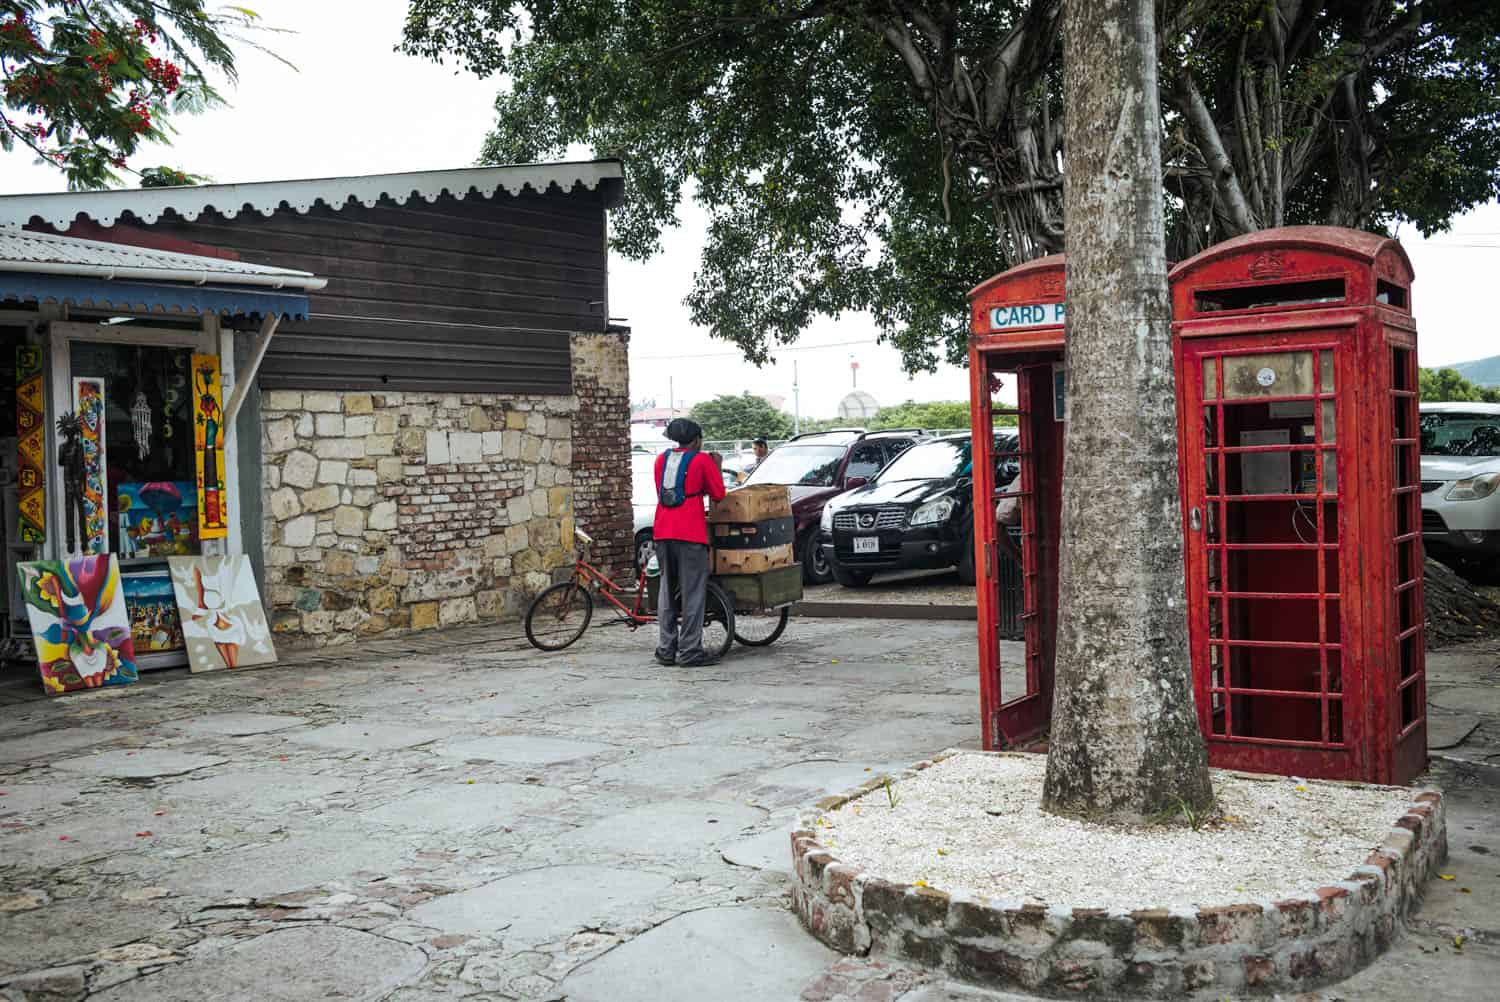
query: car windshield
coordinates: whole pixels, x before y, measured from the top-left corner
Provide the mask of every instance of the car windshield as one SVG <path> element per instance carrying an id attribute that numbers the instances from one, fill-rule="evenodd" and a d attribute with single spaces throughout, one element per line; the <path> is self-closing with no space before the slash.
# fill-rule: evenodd
<path id="1" fill-rule="evenodd" d="M 950 479 L 971 475 L 971 441 L 966 438 L 933 441 L 917 445 L 902 452 L 878 477 L 880 483 L 937 479 Z"/>
<path id="2" fill-rule="evenodd" d="M 846 450 L 845 446 L 788 444 L 773 451 L 748 479 L 747 484 L 761 484 L 826 487 L 833 486 L 834 478 Z"/>
<path id="3" fill-rule="evenodd" d="M 1500 414 L 1488 414 L 1476 412 L 1439 412 L 1427 411 L 1420 415 L 1421 449 L 1423 455 L 1444 456 L 1500 457 Z"/>

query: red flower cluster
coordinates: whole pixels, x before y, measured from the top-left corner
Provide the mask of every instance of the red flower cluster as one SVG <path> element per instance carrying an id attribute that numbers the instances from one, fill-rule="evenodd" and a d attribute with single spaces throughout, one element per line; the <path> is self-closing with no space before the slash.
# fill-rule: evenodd
<path id="1" fill-rule="evenodd" d="M 127 125 L 133 133 L 140 134 L 145 133 L 151 126 L 151 118 L 145 97 L 138 91 L 133 89 L 130 93 L 128 102 L 125 112 L 127 119 Z"/>
<path id="2" fill-rule="evenodd" d="M 138 18 L 133 22 L 132 33 L 137 40 L 144 38 L 148 38 L 150 42 L 156 42 L 158 37 L 155 28 L 142 19 Z"/>
<path id="3" fill-rule="evenodd" d="M 24 15 L 18 14 L 0 24 L 0 37 L 12 44 L 19 45 L 39 52 L 41 47 L 35 36 L 33 29 L 25 22 Z"/>
<path id="4" fill-rule="evenodd" d="M 149 56 L 145 61 L 144 65 L 147 77 L 168 94 L 174 93 L 180 85 L 180 68 L 170 61 Z"/>

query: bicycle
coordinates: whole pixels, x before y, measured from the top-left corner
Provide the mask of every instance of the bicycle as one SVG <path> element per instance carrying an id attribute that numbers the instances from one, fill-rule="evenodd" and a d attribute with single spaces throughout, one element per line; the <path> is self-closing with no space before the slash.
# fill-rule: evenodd
<path id="1" fill-rule="evenodd" d="M 589 548 L 595 540 L 581 529 L 575 529 L 575 536 L 580 545 L 580 553 L 569 580 L 555 584 L 539 593 L 528 609 L 525 621 L 527 638 L 533 646 L 545 651 L 559 651 L 576 642 L 590 625 L 594 607 L 594 592 L 616 610 L 619 619 L 631 630 L 658 622 L 655 612 L 647 609 L 647 575 L 643 567 L 639 573 L 632 603 L 628 606 L 616 596 L 628 595 L 629 585 L 618 584 L 588 561 Z M 717 658 L 724 657 L 736 638 L 734 603 L 717 583 L 710 580 L 706 596 L 703 633 L 705 654 Z"/>

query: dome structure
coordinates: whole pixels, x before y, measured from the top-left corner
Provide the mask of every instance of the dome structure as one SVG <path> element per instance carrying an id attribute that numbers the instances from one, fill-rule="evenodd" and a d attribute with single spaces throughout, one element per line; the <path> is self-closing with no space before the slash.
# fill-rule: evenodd
<path id="1" fill-rule="evenodd" d="M 866 391 L 854 390 L 845 396 L 840 402 L 837 409 L 838 416 L 841 420 L 852 421 L 864 421 L 875 417 L 881 407 L 874 397 Z"/>

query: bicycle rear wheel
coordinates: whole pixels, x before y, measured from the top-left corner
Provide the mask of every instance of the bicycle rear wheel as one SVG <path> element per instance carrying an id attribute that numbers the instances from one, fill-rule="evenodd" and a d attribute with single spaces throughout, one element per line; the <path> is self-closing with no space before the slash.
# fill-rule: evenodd
<path id="1" fill-rule="evenodd" d="M 739 643 L 751 646 L 766 646 L 778 639 L 785 629 L 789 618 L 789 607 L 779 609 L 738 611 L 735 615 L 734 637 Z"/>
<path id="2" fill-rule="evenodd" d="M 549 587 L 541 592 L 532 603 L 526 615 L 525 627 L 528 640 L 537 648 L 547 651 L 562 650 L 576 641 L 586 630 L 591 620 L 593 609 L 593 598 L 589 591 L 572 580 Z"/>
<path id="3" fill-rule="evenodd" d="M 722 658 L 727 654 L 735 638 L 735 614 L 733 601 L 716 582 L 709 581 L 705 603 L 703 633 L 703 648 L 705 655 L 715 658 Z"/>

